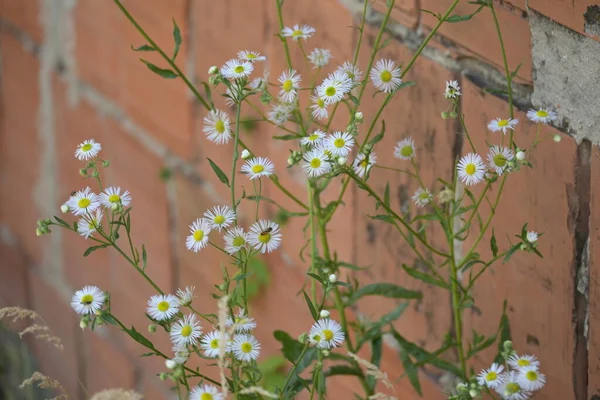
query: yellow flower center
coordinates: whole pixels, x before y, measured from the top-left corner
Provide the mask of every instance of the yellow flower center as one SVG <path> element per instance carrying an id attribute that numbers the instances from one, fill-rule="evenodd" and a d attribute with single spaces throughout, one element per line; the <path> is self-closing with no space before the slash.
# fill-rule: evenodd
<path id="1" fill-rule="evenodd" d="M 325 103 L 323 99 L 319 98 L 317 100 L 317 106 L 320 108 L 325 108 Z"/>
<path id="2" fill-rule="evenodd" d="M 158 303 L 157 308 L 159 311 L 163 312 L 167 311 L 170 307 L 169 303 L 166 301 L 162 301 Z"/>
<path id="3" fill-rule="evenodd" d="M 253 348 L 251 343 L 247 342 L 243 342 L 241 346 L 241 351 L 245 353 L 249 353 L 251 352 Z"/>
<path id="4" fill-rule="evenodd" d="M 542 117 L 543 118 L 548 116 L 548 112 L 547 112 L 543 110 L 540 110 L 536 112 L 536 114 L 538 117 Z"/>
<path id="5" fill-rule="evenodd" d="M 392 77 L 391 71 L 385 70 L 380 73 L 380 78 L 382 82 L 386 83 L 391 81 Z"/>
<path id="6" fill-rule="evenodd" d="M 314 334 L 313 339 L 315 342 L 320 342 L 321 338 L 320 335 L 315 335 Z"/>
<path id="7" fill-rule="evenodd" d="M 334 146 L 337 148 L 343 148 L 345 146 L 346 142 L 343 138 L 338 138 L 334 140 Z"/>
<path id="8" fill-rule="evenodd" d="M 329 97 L 333 96 L 335 95 L 337 91 L 335 87 L 334 86 L 330 86 L 325 90 L 325 94 Z"/>
<path id="9" fill-rule="evenodd" d="M 216 121 L 215 126 L 215 130 L 220 134 L 224 133 L 225 131 L 225 125 L 224 121 L 223 121 L 219 119 L 219 120 Z"/>
<path id="10" fill-rule="evenodd" d="M 121 201 L 121 199 L 119 195 L 117 194 L 111 194 L 108 199 L 110 203 L 117 203 Z"/>
<path id="11" fill-rule="evenodd" d="M 536 371 L 527 371 L 525 375 L 526 379 L 530 380 L 531 381 L 535 381 L 538 379 L 538 375 Z"/>
<path id="12" fill-rule="evenodd" d="M 423 192 L 419 195 L 419 199 L 422 200 L 428 200 L 429 198 L 429 194 L 427 192 Z"/>
<path id="13" fill-rule="evenodd" d="M 240 74 L 244 72 L 245 70 L 244 66 L 240 66 L 242 65 L 238 66 L 234 68 L 234 72 Z"/>
<path id="14" fill-rule="evenodd" d="M 284 91 L 289 92 L 293 89 L 293 84 L 292 80 L 288 79 L 283 83 L 282 87 Z"/>
<path id="15" fill-rule="evenodd" d="M 213 395 L 209 393 L 204 393 L 200 396 L 200 400 L 213 400 Z"/>
<path id="16" fill-rule="evenodd" d="M 263 165 L 257 164 L 253 166 L 252 167 L 252 172 L 256 174 L 263 172 L 265 168 L 264 167 Z"/>
<path id="17" fill-rule="evenodd" d="M 499 167 L 503 167 L 507 164 L 507 160 L 505 156 L 502 154 L 497 154 L 493 157 L 493 161 L 495 165 Z"/>
<path id="18" fill-rule="evenodd" d="M 354 81 L 355 77 L 355 74 L 351 72 L 347 71 L 346 74 L 349 79 L 353 81 Z"/>
<path id="19" fill-rule="evenodd" d="M 506 385 L 505 392 L 509 393 L 507 394 L 512 394 L 519 393 L 521 390 L 521 388 L 519 384 L 515 382 L 511 382 Z"/>
<path id="20" fill-rule="evenodd" d="M 189 337 L 192 333 L 193 330 L 191 326 L 189 325 L 185 325 L 181 330 L 181 336 L 185 337 Z"/>
<path id="21" fill-rule="evenodd" d="M 334 337 L 334 333 L 330 330 L 328 329 L 326 329 L 322 331 L 323 335 L 325 340 L 329 341 L 330 340 Z"/>
<path id="22" fill-rule="evenodd" d="M 495 381 L 497 378 L 497 373 L 493 371 L 491 371 L 486 374 L 485 379 L 487 381 Z"/>
<path id="23" fill-rule="evenodd" d="M 83 152 L 87 152 L 91 150 L 92 149 L 92 145 L 88 143 L 88 144 L 83 145 L 81 148 L 81 149 Z"/>
<path id="24" fill-rule="evenodd" d="M 320 137 L 316 134 L 312 134 L 314 135 L 309 136 L 308 140 L 310 141 L 314 141 L 318 139 Z"/>
<path id="25" fill-rule="evenodd" d="M 408 145 L 401 148 L 400 153 L 403 157 L 411 157 L 413 154 L 413 147 Z"/>
<path id="26" fill-rule="evenodd" d="M 94 299 L 92 295 L 90 294 L 86 294 L 81 298 L 80 302 L 83 304 L 87 305 L 92 304 L 92 303 Z"/>
<path id="27" fill-rule="evenodd" d="M 264 233 L 266 234 L 261 233 L 258 237 L 259 241 L 262 243 L 267 243 L 269 242 L 271 238 L 271 234 L 269 233 Z"/>
<path id="28" fill-rule="evenodd" d="M 78 203 L 77 202 L 79 208 L 87 208 L 91 203 L 91 201 L 90 200 L 86 198 L 83 198 L 79 200 Z"/>
<path id="29" fill-rule="evenodd" d="M 319 158 L 315 158 L 311 160 L 310 164 L 311 168 L 316 169 L 320 167 L 321 165 L 321 160 Z"/>
<path id="30" fill-rule="evenodd" d="M 196 242 L 201 241 L 204 237 L 204 231 L 200 230 L 198 230 L 194 232 L 193 237 Z"/>
<path id="31" fill-rule="evenodd" d="M 476 165 L 472 163 L 466 165 L 465 170 L 466 174 L 471 176 L 471 175 L 475 174 L 476 170 L 477 170 Z"/>
<path id="32" fill-rule="evenodd" d="M 251 53 L 247 53 L 246 56 L 249 59 L 254 59 L 258 57 L 255 54 Z"/>
<path id="33" fill-rule="evenodd" d="M 509 125 L 509 121 L 507 120 L 502 120 L 498 121 L 498 126 L 501 127 L 505 127 Z"/>
<path id="34" fill-rule="evenodd" d="M 243 246 L 245 245 L 245 241 L 243 237 L 239 236 L 238 236 L 233 239 L 233 246 L 238 247 Z"/>
<path id="35" fill-rule="evenodd" d="M 221 215 L 218 215 L 214 217 L 213 222 L 218 225 L 219 225 L 225 222 L 225 217 Z"/>
<path id="36" fill-rule="evenodd" d="M 299 30 L 294 30 L 292 34 L 292 37 L 298 37 L 303 35 L 303 31 L 298 29 Z"/>
<path id="37" fill-rule="evenodd" d="M 219 345 L 219 339 L 213 339 L 210 343 L 210 347 L 213 349 L 218 349 Z"/>
<path id="38" fill-rule="evenodd" d="M 529 366 L 530 365 L 530 361 L 526 359 L 519 359 L 517 362 L 517 364 L 521 367 Z"/>

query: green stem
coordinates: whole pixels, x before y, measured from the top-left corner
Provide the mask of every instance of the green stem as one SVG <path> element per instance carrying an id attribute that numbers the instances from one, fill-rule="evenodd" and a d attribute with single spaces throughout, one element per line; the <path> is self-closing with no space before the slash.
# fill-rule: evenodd
<path id="1" fill-rule="evenodd" d="M 299 364 L 303 358 L 306 352 L 309 347 L 309 343 L 306 343 L 301 352 L 301 353 L 294 364 L 293 368 L 288 375 L 282 390 L 282 397 L 286 392 L 286 390 L 288 386 L 296 372 Z"/>
<path id="2" fill-rule="evenodd" d="M 364 28 L 369 1 L 365 1 L 364 3 L 362 17 L 360 28 L 360 36 L 359 36 L 353 59 L 353 65 L 356 65 L 358 58 L 362 42 L 362 40 L 364 32 Z"/>
<path id="3" fill-rule="evenodd" d="M 281 36 L 281 32 L 283 31 L 284 27 L 282 11 L 282 5 L 283 1 L 277 0 L 275 0 L 277 7 L 278 18 L 279 28 L 279 36 L 281 39 L 283 43 L 285 54 L 287 65 L 289 69 L 292 69 L 292 64 L 288 46 L 287 39 Z"/>
<path id="4" fill-rule="evenodd" d="M 502 54 L 504 67 L 507 81 L 508 88 L 509 114 L 510 118 L 514 117 L 513 97 L 512 86 L 512 77 L 509 68 L 508 64 L 506 51 L 501 32 L 498 19 L 495 11 L 493 2 L 489 2 L 489 6 L 493 17 L 494 23 L 499 40 Z M 512 146 L 513 132 L 513 130 L 511 130 L 510 137 L 510 142 Z"/>
<path id="5" fill-rule="evenodd" d="M 203 97 L 185 75 L 174 62 L 148 34 L 144 30 L 122 4 L 120 0 L 114 0 L 115 3 L 140 34 L 144 37 L 153 48 L 157 50 L 162 57 L 171 67 L 183 81 L 207 110 L 211 110 L 212 109 Z"/>
<path id="6" fill-rule="evenodd" d="M 278 177 L 276 175 L 272 175 L 270 178 L 273 183 L 285 194 L 293 201 L 304 209 L 308 211 L 309 207 L 306 205 L 290 192 L 284 187 L 283 187 L 279 181 Z"/>
<path id="7" fill-rule="evenodd" d="M 315 192 L 310 180 L 307 180 L 307 186 L 309 202 L 309 220 L 311 235 L 311 257 L 310 272 L 314 274 L 317 271 L 315 271 L 317 252 L 317 231 L 315 223 L 315 203 L 314 205 Z M 316 303 L 317 297 L 316 280 L 311 278 L 311 292 L 313 303 Z"/>
<path id="8" fill-rule="evenodd" d="M 237 209 L 235 194 L 235 179 L 237 171 L 237 162 L 239 158 L 239 152 L 238 148 L 239 144 L 239 132 L 240 126 L 241 108 L 241 104 L 238 102 L 236 112 L 236 120 L 235 129 L 234 144 L 232 165 L 232 169 L 230 183 L 232 207 L 235 214 Z M 237 226 L 237 217 L 235 223 Z"/>

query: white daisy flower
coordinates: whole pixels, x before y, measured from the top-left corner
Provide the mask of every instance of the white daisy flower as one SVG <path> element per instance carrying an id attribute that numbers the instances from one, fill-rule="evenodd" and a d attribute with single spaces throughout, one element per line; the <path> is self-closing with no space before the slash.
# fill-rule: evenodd
<path id="1" fill-rule="evenodd" d="M 207 384 L 202 385 L 193 387 L 189 395 L 189 400 L 224 400 L 225 397 L 219 390 L 216 386 Z"/>
<path id="2" fill-rule="evenodd" d="M 311 96 L 311 100 L 313 104 L 309 107 L 312 109 L 311 115 L 318 120 L 323 120 L 328 118 L 328 113 L 327 109 L 328 105 L 326 104 L 325 100 L 317 95 Z"/>
<path id="3" fill-rule="evenodd" d="M 292 114 L 294 108 L 292 105 L 284 103 L 279 103 L 274 106 L 268 114 L 268 119 L 272 122 L 279 126 L 283 125 L 283 124 L 289 120 Z"/>
<path id="4" fill-rule="evenodd" d="M 106 296 L 105 293 L 96 286 L 86 286 L 75 292 L 72 297 L 71 306 L 76 313 L 83 315 L 95 313 L 103 307 Z"/>
<path id="5" fill-rule="evenodd" d="M 215 358 L 219 356 L 220 352 L 220 331 L 216 330 L 202 336 L 200 343 L 200 346 L 207 357 L 211 358 Z M 228 352 L 230 347 L 228 342 L 229 340 L 226 334 L 225 341 L 226 339 L 226 352 Z"/>
<path id="6" fill-rule="evenodd" d="M 488 164 L 490 168 L 494 170 L 498 175 L 502 175 L 503 173 L 507 171 L 508 163 L 514 159 L 514 152 L 507 147 L 503 146 L 492 146 L 488 154 Z"/>
<path id="7" fill-rule="evenodd" d="M 242 249 L 242 248 L 246 248 L 246 244 L 248 240 L 248 234 L 244 232 L 243 228 L 237 226 L 227 231 L 227 232 L 224 236 L 225 245 L 224 250 L 228 253 L 232 255 L 236 253 Z"/>
<path id="8" fill-rule="evenodd" d="M 249 332 L 254 329 L 255 329 L 257 325 L 254 319 L 246 315 L 245 309 L 239 309 L 235 316 L 234 320 L 232 320 L 231 316 L 227 316 L 226 326 L 229 327 L 234 326 L 235 331 L 238 333 L 242 333 Z"/>
<path id="9" fill-rule="evenodd" d="M 469 153 L 461 158 L 459 162 L 457 167 L 460 180 L 468 186 L 472 186 L 480 182 L 484 179 L 485 173 L 485 166 L 481 158 L 478 154 L 473 153 Z"/>
<path id="10" fill-rule="evenodd" d="M 526 391 L 536 391 L 541 389 L 544 385 L 546 381 L 545 375 L 537 370 L 537 367 L 529 366 L 521 369 L 518 373 L 517 381 L 522 388 Z"/>
<path id="11" fill-rule="evenodd" d="M 204 217 L 210 224 L 212 229 L 217 229 L 220 233 L 221 229 L 229 227 L 236 219 L 236 216 L 234 212 L 230 207 L 226 206 L 216 206 L 211 209 L 204 212 Z"/>
<path id="12" fill-rule="evenodd" d="M 533 231 L 528 231 L 530 232 L 527 232 L 526 238 L 529 243 L 534 243 L 538 240 L 539 236 L 537 232 Z"/>
<path id="13" fill-rule="evenodd" d="M 273 174 L 275 169 L 274 165 L 268 158 L 260 157 L 256 157 L 246 161 L 246 163 L 241 167 L 241 171 L 247 175 L 251 180 L 263 177 L 268 177 Z"/>
<path id="14" fill-rule="evenodd" d="M 494 132 L 501 131 L 506 135 L 508 129 L 513 130 L 518 123 L 518 119 L 510 119 L 512 118 L 506 119 L 497 118 L 490 121 L 487 126 L 490 131 Z"/>
<path id="15" fill-rule="evenodd" d="M 196 314 L 190 314 L 177 321 L 171 326 L 170 333 L 171 342 L 176 345 L 195 345 L 202 333 L 200 324 L 196 320 Z"/>
<path id="16" fill-rule="evenodd" d="M 107 209 L 111 208 L 115 204 L 119 204 L 124 207 L 128 207 L 131 203 L 131 197 L 130 193 L 126 190 L 121 194 L 121 187 L 109 187 L 104 190 L 99 196 L 99 200 L 102 205 Z"/>
<path id="17" fill-rule="evenodd" d="M 402 83 L 401 76 L 401 71 L 400 67 L 395 67 L 394 61 L 387 59 L 383 59 L 378 61 L 373 69 L 371 70 L 370 75 L 371 80 L 376 89 L 388 93 L 395 91 Z"/>
<path id="18" fill-rule="evenodd" d="M 261 61 L 265 61 L 266 57 L 261 55 L 260 53 L 253 51 L 243 50 L 238 52 L 237 56 L 239 60 L 244 61 L 254 62 Z"/>
<path id="19" fill-rule="evenodd" d="M 295 24 L 293 28 L 285 27 L 282 31 L 282 36 L 287 37 L 291 37 L 294 41 L 298 41 L 300 38 L 305 40 L 313 35 L 316 31 L 314 28 L 308 25 L 304 24 L 303 25 Z"/>
<path id="20" fill-rule="evenodd" d="M 186 245 L 187 249 L 192 251 L 197 252 L 204 248 L 208 244 L 209 238 L 209 234 L 212 229 L 210 222 L 202 218 L 197 218 L 189 227 L 191 235 L 187 236 L 186 241 Z"/>
<path id="21" fill-rule="evenodd" d="M 318 147 L 308 152 L 304 153 L 303 157 L 303 161 L 301 164 L 301 166 L 305 172 L 309 177 L 318 177 L 331 171 L 331 164 L 327 161 L 328 157 L 325 152 L 323 148 Z"/>
<path id="22" fill-rule="evenodd" d="M 227 61 L 220 71 L 223 76 L 228 79 L 239 79 L 244 78 L 250 75 L 253 71 L 254 67 L 252 63 L 247 61 L 243 61 L 235 59 L 230 59 L 232 60 Z"/>
<path id="23" fill-rule="evenodd" d="M 326 66 L 329 62 L 332 57 L 331 51 L 327 49 L 315 48 L 308 57 L 310 61 L 314 66 L 314 68 L 318 68 Z"/>
<path id="24" fill-rule="evenodd" d="M 343 65 L 338 68 L 338 70 L 346 75 L 351 81 L 353 88 L 361 84 L 363 77 L 363 73 L 352 63 L 347 61 Z"/>
<path id="25" fill-rule="evenodd" d="M 100 204 L 99 196 L 92 192 L 92 191 L 88 186 L 85 189 L 78 191 L 70 197 L 70 198 L 66 203 L 72 213 L 77 216 L 82 215 L 93 212 L 100 207 L 101 203 Z"/>
<path id="26" fill-rule="evenodd" d="M 536 110 L 531 108 L 527 113 L 527 118 L 534 122 L 547 124 L 552 121 L 557 119 L 557 114 L 549 109 L 542 109 Z"/>
<path id="27" fill-rule="evenodd" d="M 332 155 L 345 157 L 349 154 L 353 147 L 355 143 L 354 138 L 349 133 L 345 132 L 340 132 L 338 131 L 329 136 L 325 140 L 325 148 L 330 151 Z"/>
<path id="28" fill-rule="evenodd" d="M 279 225 L 274 222 L 267 220 L 260 220 L 251 225 L 248 235 L 248 242 L 254 249 L 258 250 L 262 253 L 269 253 L 275 250 L 280 246 L 282 237 L 280 230 Z"/>
<path id="29" fill-rule="evenodd" d="M 261 348 L 260 344 L 254 336 L 245 334 L 240 335 L 236 335 L 232 344 L 232 350 L 234 355 L 237 360 L 248 362 L 252 361 L 257 359 L 260 353 Z"/>
<path id="30" fill-rule="evenodd" d="M 321 319 L 314 323 L 310 330 L 309 335 L 311 342 L 319 348 L 324 349 L 330 349 L 338 346 L 346 339 L 341 325 L 335 321 L 330 319 Z"/>
<path id="31" fill-rule="evenodd" d="M 359 153 L 356 157 L 353 163 L 353 167 L 354 171 L 360 178 L 364 178 L 368 172 L 377 161 L 377 157 L 375 153 L 371 152 L 367 157 L 364 153 Z"/>
<path id="32" fill-rule="evenodd" d="M 299 87 L 301 80 L 301 76 L 296 74 L 295 70 L 291 69 L 282 72 L 278 79 L 281 84 L 281 88 L 279 93 L 279 97 L 286 102 L 292 102 L 296 98 Z"/>
<path id="33" fill-rule="evenodd" d="M 508 400 L 526 400 L 530 398 L 531 393 L 524 390 L 518 382 L 518 374 L 514 371 L 503 373 L 500 382 L 495 389 L 497 393 L 501 395 L 503 399 Z"/>
<path id="34" fill-rule="evenodd" d="M 97 232 L 97 230 L 101 225 L 103 217 L 103 212 L 99 207 L 95 212 L 84 216 L 78 221 L 77 226 L 77 230 L 80 235 L 85 237 L 86 239 L 90 237 L 93 233 Z"/>
<path id="35" fill-rule="evenodd" d="M 490 368 L 482 370 L 477 376 L 477 380 L 478 384 L 482 386 L 486 386 L 489 388 L 495 388 L 499 385 L 501 381 L 502 373 L 504 370 L 504 366 L 499 364 L 493 363 Z"/>
<path id="36" fill-rule="evenodd" d="M 413 195 L 412 199 L 415 203 L 417 207 L 423 207 L 428 204 L 430 203 L 433 198 L 432 194 L 431 193 L 428 189 L 424 188 L 418 188 L 414 195 Z"/>
<path id="37" fill-rule="evenodd" d="M 405 160 L 409 160 L 413 158 L 415 153 L 415 145 L 414 141 L 412 137 L 408 137 L 398 142 L 395 147 L 394 152 L 394 156 L 399 159 Z"/>
<path id="38" fill-rule="evenodd" d="M 315 147 L 322 143 L 323 139 L 325 136 L 325 132 L 321 130 L 315 130 L 312 134 L 301 139 L 300 143 L 303 145 Z"/>
<path id="39" fill-rule="evenodd" d="M 532 355 L 512 355 L 507 361 L 510 366 L 514 369 L 519 370 L 526 367 L 532 367 L 539 368 L 540 364 L 536 357 Z"/>
<path id="40" fill-rule="evenodd" d="M 195 287 L 193 286 L 189 286 L 184 289 L 178 289 L 176 293 L 176 294 L 179 299 L 180 305 L 185 306 L 190 305 L 195 297 L 194 294 Z"/>
<path id="41" fill-rule="evenodd" d="M 88 160 L 96 157 L 101 150 L 101 144 L 96 142 L 93 138 L 85 141 L 83 143 L 79 144 L 75 152 L 75 157 L 79 160 Z"/>
<path id="42" fill-rule="evenodd" d="M 206 135 L 207 139 L 214 143 L 219 145 L 228 143 L 232 136 L 229 115 L 225 112 L 218 110 L 211 110 L 208 115 L 203 118 L 204 125 L 203 127 L 203 131 Z"/>
<path id="43" fill-rule="evenodd" d="M 455 99 L 461 96 L 461 93 L 459 84 L 456 80 L 452 80 L 450 81 L 446 81 L 446 87 L 444 95 L 446 99 Z"/>
<path id="44" fill-rule="evenodd" d="M 152 318 L 158 321 L 168 320 L 174 316 L 179 310 L 180 302 L 178 298 L 170 294 L 164 295 L 155 295 L 151 296 L 147 303 L 147 314 Z"/>
<path id="45" fill-rule="evenodd" d="M 187 362 L 190 354 L 186 344 L 182 345 L 174 345 L 172 349 L 174 353 L 174 356 L 172 360 L 181 365 Z"/>
<path id="46" fill-rule="evenodd" d="M 328 76 L 316 89 L 318 97 L 324 100 L 327 105 L 336 103 L 342 100 L 345 94 L 347 94 L 352 88 L 352 81 L 347 76 L 347 75 L 340 71 L 335 71 Z"/>

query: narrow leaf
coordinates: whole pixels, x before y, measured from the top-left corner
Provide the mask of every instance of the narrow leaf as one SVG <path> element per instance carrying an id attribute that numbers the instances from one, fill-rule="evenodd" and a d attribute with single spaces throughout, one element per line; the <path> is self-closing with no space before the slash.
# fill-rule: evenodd
<path id="1" fill-rule="evenodd" d="M 494 228 L 492 231 L 492 235 L 490 241 L 490 246 L 492 253 L 494 257 L 498 254 L 498 248 L 496 239 L 494 231 Z"/>
<path id="2" fill-rule="evenodd" d="M 422 281 L 426 283 L 434 285 L 445 289 L 449 289 L 450 285 L 448 283 L 428 274 L 418 270 L 419 269 L 409 267 L 403 263 L 402 267 L 407 273 L 409 275 L 414 278 Z"/>
<path id="3" fill-rule="evenodd" d="M 350 375 L 359 377 L 363 377 L 363 373 L 360 369 L 353 367 L 345 365 L 335 365 L 328 368 L 325 372 L 326 377 L 338 375 Z"/>
<path id="4" fill-rule="evenodd" d="M 377 283 L 364 286 L 357 290 L 352 296 L 349 303 L 354 303 L 359 299 L 366 296 L 371 296 L 375 295 L 390 298 L 415 299 L 421 299 L 422 295 L 420 292 L 407 289 L 392 283 Z"/>
<path id="5" fill-rule="evenodd" d="M 384 193 L 384 205 L 388 207 L 390 207 L 390 186 L 388 181 L 386 184 L 386 185 Z"/>
<path id="6" fill-rule="evenodd" d="M 173 71 L 169 69 L 163 69 L 143 59 L 140 59 L 151 71 L 164 78 L 169 79 L 173 79 L 178 77 L 178 75 Z"/>
<path id="7" fill-rule="evenodd" d="M 148 52 L 155 51 L 157 50 L 153 47 L 145 44 L 138 47 L 135 47 L 131 46 L 131 50 L 134 51 L 139 51 Z"/>
<path id="8" fill-rule="evenodd" d="M 180 47 L 182 43 L 182 38 L 180 30 L 174 18 L 173 20 L 173 26 L 174 24 L 173 32 L 173 36 L 175 44 L 174 52 L 172 58 L 173 62 L 175 60 L 177 56 L 180 49 Z"/>
<path id="9" fill-rule="evenodd" d="M 221 182 L 225 184 L 228 187 L 230 187 L 229 180 L 226 174 L 209 158 L 207 158 L 211 167 Z"/>
<path id="10" fill-rule="evenodd" d="M 316 310 L 306 291 L 302 290 L 306 302 L 309 308 L 311 314 L 314 320 L 317 321 L 319 317 L 319 315 Z"/>
<path id="11" fill-rule="evenodd" d="M 101 245 L 89 247 L 84 253 L 83 256 L 86 257 L 90 255 L 93 252 L 99 249 L 105 248 L 109 246 L 108 244 L 105 244 Z"/>

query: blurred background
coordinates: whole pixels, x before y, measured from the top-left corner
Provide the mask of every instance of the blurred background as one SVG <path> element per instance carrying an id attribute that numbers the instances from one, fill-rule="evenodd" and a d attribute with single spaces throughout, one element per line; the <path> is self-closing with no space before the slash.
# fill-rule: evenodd
<path id="1" fill-rule="evenodd" d="M 162 66 L 155 54 L 132 52 L 130 46 L 146 44 L 111 0 L 0 0 L 0 306 L 18 305 L 36 310 L 65 344 L 62 352 L 40 341 L 18 339 L 12 328 L 0 326 L 0 399 L 43 398 L 41 394 L 17 389 L 19 383 L 37 369 L 60 381 L 72 398 L 85 399 L 98 390 L 116 387 L 139 390 L 148 399 L 171 399 L 172 393 L 155 375 L 165 370 L 163 361 L 138 357 L 145 350 L 111 327 L 82 331 L 69 303 L 72 293 L 84 285 L 95 285 L 111 293 L 114 313 L 123 321 L 145 332 L 148 322 L 143 313 L 152 289 L 113 251 L 97 251 L 83 258 L 90 241 L 59 230 L 39 238 L 35 235 L 36 220 L 56 214 L 71 192 L 86 186 L 73 153 L 80 142 L 91 137 L 102 143 L 102 158 L 112 161 L 103 178 L 106 184 L 125 187 L 133 196 L 133 238 L 148 250 L 148 272 L 165 291 L 195 285 L 199 312 L 215 313 L 216 303 L 210 294 L 227 260 L 212 247 L 196 255 L 184 249 L 188 225 L 212 205 L 229 203 L 229 194 L 211 171 L 206 156 L 228 171 L 232 148 L 208 143 L 201 130 L 205 111 L 180 80 L 161 79 L 139 61 L 139 55 Z M 538 356 L 549 383 L 536 399 L 600 399 L 600 360 L 597 280 L 600 218 L 597 214 L 600 166 L 598 157 L 600 80 L 599 8 L 590 1 L 531 0 L 496 3 L 512 70 L 522 63 L 515 79 L 519 142 L 531 143 L 536 131 L 522 113 L 533 105 L 557 108 L 560 118 L 556 128 L 545 128 L 548 133 L 562 135 L 562 143 L 543 142 L 529 159 L 535 167 L 511 176 L 493 226 L 502 250 L 526 221 L 532 229 L 544 233 L 539 243 L 544 259 L 519 253 L 506 264 L 497 264 L 473 292 L 476 303 L 465 315 L 465 331 L 492 335 L 497 328 L 505 298 L 517 351 Z M 382 165 L 395 163 L 391 149 L 406 134 L 415 137 L 426 184 L 439 191 L 435 178 L 451 179 L 455 157 L 464 151 L 458 121 L 439 117 L 448 105 L 442 94 L 446 80 L 457 79 L 464 91 L 460 106 L 477 144 L 499 139 L 486 131 L 487 121 L 507 114 L 507 103 L 482 88 L 501 88 L 501 52 L 489 12 L 485 10 L 470 21 L 444 25 L 405 78 L 417 84 L 398 93 L 382 115 L 389 129 L 376 151 Z M 172 17 L 184 33 L 178 64 L 194 83 L 206 80 L 209 66 L 222 64 L 245 48 L 267 55 L 266 67 L 273 81 L 285 67 L 273 0 L 123 0 L 125 7 L 164 49 L 172 49 Z M 370 269 L 347 273 L 343 279 L 358 278 L 362 283 L 387 281 L 423 291 L 424 300 L 412 304 L 395 326 L 406 338 L 434 352 L 452 327 L 449 294 L 406 277 L 401 265 L 416 265 L 410 249 L 387 224 L 367 218 L 375 211 L 373 202 L 355 188 L 346 194 L 343 206 L 331 226 L 331 245 L 341 259 Z M 308 329 L 312 321 L 300 292 L 307 267 L 298 255 L 306 240 L 301 219 L 292 219 L 284 224 L 283 248 L 256 263 L 251 281 L 251 312 L 258 322 L 257 336 L 262 344 L 261 365 L 268 381 L 275 384 L 285 371 L 272 332 L 280 328 L 294 337 Z M 331 70 L 351 58 L 357 39 L 357 11 L 362 9 L 361 0 L 285 0 L 285 24 L 307 23 L 318 29 L 305 48 L 324 47 L 333 51 Z M 399 0 L 391 16 L 393 38 L 380 54 L 405 65 L 437 19 L 424 11 L 444 12 L 450 0 Z M 298 169 L 285 169 L 289 143 L 270 140 L 281 132 L 267 124 L 244 124 L 244 140 L 256 155 L 272 158 L 281 182 L 300 198 L 306 199 L 304 174 Z M 379 170 L 370 181 L 381 193 L 389 180 L 393 207 L 405 210 L 417 185 L 390 171 Z M 427 368 L 419 371 L 425 399 L 443 399 L 448 379 L 442 371 Z M 358 65 L 364 70 L 386 1 L 375 0 Z M 395 302 L 366 299 L 352 310 L 351 319 L 373 319 L 393 309 Z M 385 340 L 382 369 L 395 379 L 403 374 L 396 342 Z M 330 398 L 351 399 L 354 381 L 331 378 Z M 292 212 L 299 211 L 279 190 L 267 183 L 263 192 Z M 363 111 L 367 125 L 382 101 L 369 90 Z M 418 398 L 405 379 L 396 386 L 399 399 Z M 481 359 L 470 360 L 476 370 L 490 363 L 496 350 L 491 348 Z M 244 224 L 252 219 L 254 203 L 244 202 L 239 216 Z M 264 217 L 281 218 L 276 207 L 265 203 L 260 212 Z M 167 335 L 157 333 L 152 338 L 164 349 L 170 348 Z M 466 1 L 457 8 L 458 15 L 475 11 Z M 348 116 L 342 115 L 331 126 L 343 130 Z M 293 58 L 298 65 L 302 53 L 291 44 Z M 239 186 L 252 190 L 248 180 L 240 175 Z M 243 118 L 257 118 L 255 110 L 245 109 Z M 333 185 L 329 193 L 336 199 L 340 187 Z M 228 110 L 222 99 L 216 98 L 217 107 Z"/>

